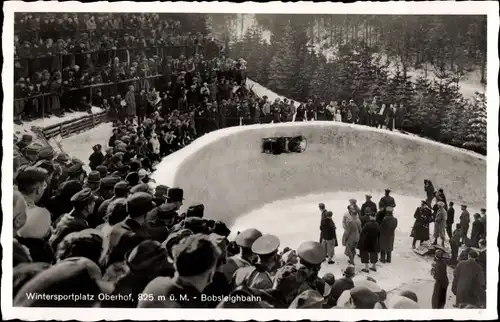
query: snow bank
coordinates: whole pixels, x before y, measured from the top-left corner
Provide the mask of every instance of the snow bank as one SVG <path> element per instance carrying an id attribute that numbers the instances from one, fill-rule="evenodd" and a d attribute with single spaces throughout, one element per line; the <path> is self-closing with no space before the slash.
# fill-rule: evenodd
<path id="1" fill-rule="evenodd" d="M 357 125 L 331 122 L 302 122 L 277 124 L 255 125 L 229 128 L 210 133 L 196 140 L 190 145 L 164 159 L 153 174 L 156 183 L 182 187 L 185 191 L 187 205 L 196 202 L 204 202 L 208 216 L 231 223 L 237 217 L 270 202 L 314 193 L 369 190 L 374 192 L 389 186 L 397 194 L 412 196 L 423 196 L 423 179 L 427 178 L 446 191 L 448 199 L 478 207 L 484 206 L 486 197 L 486 160 L 483 156 L 422 138 Z M 304 153 L 275 156 L 259 153 L 262 137 L 300 135 L 307 137 L 308 147 Z"/>

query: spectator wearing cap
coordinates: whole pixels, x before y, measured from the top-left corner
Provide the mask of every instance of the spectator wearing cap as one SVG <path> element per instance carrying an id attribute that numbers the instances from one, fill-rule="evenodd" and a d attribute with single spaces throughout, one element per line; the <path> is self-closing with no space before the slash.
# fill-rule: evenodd
<path id="1" fill-rule="evenodd" d="M 96 170 L 96 167 L 102 164 L 103 163 L 105 158 L 103 153 L 102 152 L 102 146 L 99 144 L 96 145 L 92 147 L 93 151 L 89 158 L 89 166 L 91 169 L 92 170 Z"/>
<path id="2" fill-rule="evenodd" d="M 297 265 L 298 270 L 305 276 L 305 283 L 302 284 L 300 292 L 306 289 L 313 289 L 317 291 L 325 297 L 329 297 L 331 289 L 318 275 L 321 268 L 321 263 L 326 259 L 326 251 L 320 243 L 312 241 L 305 241 L 297 248 L 297 254 L 300 262 Z"/>
<path id="3" fill-rule="evenodd" d="M 37 159 L 38 161 L 43 160 L 51 161 L 55 158 L 56 154 L 53 148 L 49 146 L 45 146 L 40 149 L 37 155 Z"/>
<path id="4" fill-rule="evenodd" d="M 58 245 L 56 255 L 57 261 L 61 261 L 68 258 L 79 257 L 83 257 L 89 259 L 97 265 L 99 265 L 103 249 L 103 238 L 101 233 L 94 229 L 87 229 L 80 231 L 71 233 L 65 236 L 62 241 Z"/>
<path id="5" fill-rule="evenodd" d="M 107 200 L 112 198 L 114 194 L 114 188 L 117 183 L 120 182 L 120 178 L 113 176 L 108 176 L 101 179 L 99 185 L 99 189 L 94 193 L 95 199 L 95 207 L 92 212 L 88 219 L 89 225 L 94 228 L 98 226 L 104 222 L 103 212 L 99 212 L 101 205 Z"/>
<path id="6" fill-rule="evenodd" d="M 430 239 L 429 225 L 432 221 L 432 211 L 425 200 L 421 200 L 421 206 L 416 208 L 414 215 L 415 221 L 412 228 L 410 236 L 413 238 L 412 244 L 412 248 L 415 249 L 416 247 L 416 242 L 419 241 L 420 245 L 424 242 Z"/>
<path id="7" fill-rule="evenodd" d="M 374 214 L 371 214 L 370 219 L 361 230 L 359 236 L 359 240 L 358 245 L 360 252 L 361 262 L 366 266 L 361 270 L 367 274 L 371 270 L 376 272 L 376 264 L 378 260 L 378 254 L 380 250 L 380 239 L 379 241 L 380 229 L 378 223 L 376 222 Z"/>
<path id="8" fill-rule="evenodd" d="M 391 206 L 386 209 L 386 214 L 382 220 L 379 227 L 380 231 L 380 235 L 379 239 L 380 245 L 380 262 L 385 263 L 391 263 L 392 259 L 392 252 L 394 247 L 395 231 L 398 225 L 398 220 L 393 216 L 393 212 Z"/>
<path id="9" fill-rule="evenodd" d="M 442 242 L 441 241 L 441 246 L 444 247 L 445 238 L 446 232 L 445 233 L 446 225 L 446 219 L 447 213 L 445 207 L 445 203 L 442 201 L 438 201 L 436 204 L 438 209 L 437 210 L 436 215 L 434 221 L 434 240 L 433 245 L 436 245 L 438 241 L 438 238 L 440 238 Z"/>
<path id="10" fill-rule="evenodd" d="M 349 206 L 352 206 L 354 210 L 358 215 L 358 216 L 360 215 L 360 211 L 361 211 L 358 205 L 357 204 L 357 200 L 352 198 L 353 199 L 349 199 Z"/>
<path id="11" fill-rule="evenodd" d="M 459 307 L 460 305 L 469 304 L 479 307 L 484 307 L 486 298 L 486 284 L 484 272 L 481 267 L 476 261 L 478 254 L 475 250 L 469 250 L 468 255 L 468 260 L 460 261 L 455 269 L 452 285 L 452 291 L 456 296 L 456 302 L 455 307 Z"/>
<path id="12" fill-rule="evenodd" d="M 344 227 L 344 232 L 342 241 L 345 248 L 344 254 L 349 258 L 348 263 L 350 264 L 354 264 L 354 260 L 356 253 L 356 247 L 358 243 L 360 235 L 361 229 L 361 222 L 357 213 L 351 204 L 348 208 L 348 213 L 344 217 L 343 223 Z"/>
<path id="13" fill-rule="evenodd" d="M 47 209 L 51 212 L 52 223 L 53 222 L 64 214 L 70 212 L 73 208 L 71 201 L 72 196 L 83 189 L 82 185 L 79 181 L 73 180 L 68 180 L 59 185 L 55 195 L 51 198 L 47 205 Z"/>
<path id="14" fill-rule="evenodd" d="M 252 252 L 257 255 L 258 255 L 259 259 L 254 265 L 240 268 L 233 274 L 233 287 L 244 286 L 263 290 L 272 288 L 273 284 L 271 274 L 273 274 L 279 264 L 279 257 L 277 254 L 280 243 L 279 239 L 273 235 L 263 235 L 256 240 L 252 245 Z"/>
<path id="15" fill-rule="evenodd" d="M 33 138 L 32 135 L 27 134 L 23 134 L 20 141 L 19 140 L 16 144 L 20 151 L 21 151 L 33 142 Z"/>
<path id="16" fill-rule="evenodd" d="M 59 177 L 59 184 L 60 184 L 67 180 L 68 176 L 68 171 L 70 166 L 69 163 L 70 159 L 68 154 L 63 152 L 59 152 L 54 160 L 54 164 L 60 166 L 61 168 L 61 174 Z"/>
<path id="17" fill-rule="evenodd" d="M 337 305 L 337 301 L 344 291 L 354 288 L 354 283 L 353 278 L 355 275 L 355 266 L 347 266 L 343 273 L 343 277 L 339 279 L 335 280 L 334 284 L 333 284 L 330 297 L 333 305 Z"/>
<path id="18" fill-rule="evenodd" d="M 377 207 L 377 206 L 372 200 L 372 195 L 368 194 L 366 195 L 365 196 L 366 201 L 362 204 L 360 212 L 360 219 L 362 223 L 363 226 L 369 219 L 370 214 L 378 212 Z"/>
<path id="19" fill-rule="evenodd" d="M 470 221 L 470 214 L 468 210 L 467 209 L 467 205 L 463 204 L 462 203 L 461 208 L 462 211 L 460 216 L 461 236 L 461 240 L 460 240 L 462 244 L 466 244 L 467 242 L 467 237 L 469 229 Z"/>
<path id="20" fill-rule="evenodd" d="M 108 175 L 107 168 L 105 165 L 100 165 L 96 167 L 96 172 L 97 170 L 100 174 L 102 179 Z"/>
<path id="21" fill-rule="evenodd" d="M 434 263 L 432 263 L 431 274 L 434 279 L 434 285 L 432 297 L 432 309 L 443 309 L 446 303 L 447 295 L 447 291 L 449 283 L 447 272 L 447 265 L 446 261 L 444 257 L 444 252 L 438 248 L 435 253 Z"/>
<path id="22" fill-rule="evenodd" d="M 449 205 L 447 212 L 446 223 L 446 231 L 448 235 L 449 238 L 453 237 L 452 236 L 452 230 L 453 228 L 455 211 L 454 206 L 454 202 L 450 202 Z"/>
<path id="23" fill-rule="evenodd" d="M 469 246 L 477 248 L 479 245 L 478 246 L 479 240 L 486 238 L 485 237 L 485 233 L 486 229 L 479 213 L 475 213 L 473 216 L 474 220 L 472 224 L 471 235 L 469 242 Z"/>
<path id="24" fill-rule="evenodd" d="M 68 176 L 67 180 L 76 180 L 83 184 L 85 179 L 87 175 L 84 169 L 83 168 L 82 164 L 78 163 L 76 163 L 69 167 L 68 172 Z"/>
<path id="25" fill-rule="evenodd" d="M 387 188 L 386 190 L 385 188 L 385 195 L 380 199 L 379 204 L 379 209 L 381 210 L 385 210 L 386 207 L 391 207 L 395 208 L 396 206 L 396 204 L 394 199 L 391 195 L 390 197 L 391 190 Z"/>
<path id="26" fill-rule="evenodd" d="M 167 204 L 165 203 L 160 205 L 152 210 L 147 214 L 144 226 L 147 231 L 150 238 L 157 241 L 162 242 L 168 238 L 169 232 L 175 224 L 177 215 L 174 204 Z"/>
<path id="27" fill-rule="evenodd" d="M 152 280 L 160 276 L 168 276 L 173 277 L 174 273 L 173 267 L 168 261 L 168 255 L 166 250 L 158 241 L 146 240 L 137 245 L 126 257 L 127 272 L 118 280 L 114 289 L 112 295 L 123 295 L 125 299 L 127 294 L 132 294 L 131 300 L 115 300 L 103 301 L 100 307 L 127 308 L 136 308 L 138 304 L 139 295 Z"/>
<path id="28" fill-rule="evenodd" d="M 156 186 L 153 198 L 153 201 L 158 205 L 160 205 L 166 202 L 167 198 L 167 192 L 169 188 L 168 186 L 163 185 L 160 185 Z"/>
<path id="29" fill-rule="evenodd" d="M 151 281 L 144 290 L 143 293 L 153 295 L 153 301 L 145 298 L 139 301 L 138 308 L 200 308 L 208 306 L 208 301 L 201 301 L 203 290 L 210 284 L 215 273 L 218 260 L 220 255 L 220 251 L 209 238 L 208 236 L 198 234 L 185 237 L 178 245 L 174 246 L 172 250 L 176 272 L 173 278 L 167 277 L 159 277 Z M 188 301 L 182 300 L 180 295 L 185 295 L 192 300 Z M 159 300 L 159 295 L 165 296 L 166 300 Z"/>
<path id="30" fill-rule="evenodd" d="M 71 202 L 73 206 L 72 211 L 68 215 L 72 222 L 78 222 L 83 229 L 90 228 L 87 219 L 92 213 L 95 206 L 95 199 L 90 188 L 86 188 L 73 195 Z M 57 226 L 59 220 L 63 220 L 60 218 L 55 221 Z"/>
<path id="31" fill-rule="evenodd" d="M 114 225 L 110 232 L 107 259 L 108 266 L 113 263 L 123 261 L 125 254 L 131 250 L 141 242 L 149 238 L 149 236 L 143 226 L 145 219 L 147 213 L 155 207 L 151 195 L 143 192 L 138 192 L 127 196 L 127 218 L 123 221 Z"/>
<path id="32" fill-rule="evenodd" d="M 38 154 L 42 147 L 40 144 L 33 142 L 27 146 L 21 151 L 27 160 L 33 162 L 37 161 Z"/>
<path id="33" fill-rule="evenodd" d="M 229 257 L 226 262 L 221 269 L 225 275 L 228 282 L 232 281 L 233 276 L 236 271 L 240 268 L 252 266 L 256 259 L 256 255 L 252 251 L 252 246 L 255 241 L 262 236 L 262 233 L 256 229 L 247 229 L 237 235 L 235 239 L 236 244 L 239 246 L 240 250 L 239 254 Z"/>
<path id="34" fill-rule="evenodd" d="M 100 184 L 101 178 L 100 173 L 94 170 L 95 171 L 91 171 L 88 176 L 84 185 L 84 188 L 90 188 L 93 193 L 95 193 L 98 189 Z"/>
<path id="35" fill-rule="evenodd" d="M 94 307 L 98 302 L 98 295 L 104 291 L 102 284 L 99 268 L 89 260 L 70 260 L 68 261 L 63 261 L 39 273 L 22 287 L 18 292 L 13 301 L 13 305 L 19 307 Z M 71 294 L 85 294 L 91 295 L 76 301 L 72 300 Z M 44 294 L 48 296 L 40 296 L 28 297 L 27 294 Z M 66 296 L 67 300 L 62 300 L 55 297 L 57 296 Z"/>
<path id="36" fill-rule="evenodd" d="M 321 231 L 321 238 L 322 242 L 321 243 L 325 249 L 328 262 L 328 264 L 334 264 L 333 257 L 335 254 L 335 247 L 338 246 L 336 235 L 336 227 L 333 221 L 332 217 L 333 215 L 331 211 L 327 211 L 326 215 L 321 221 L 320 229 Z"/>
<path id="37" fill-rule="evenodd" d="M 114 193 L 112 197 L 108 199 L 104 200 L 98 208 L 97 213 L 97 217 L 100 218 L 105 218 L 107 211 L 108 207 L 110 203 L 117 199 L 122 198 L 127 198 L 127 197 L 129 193 L 130 187 L 127 181 L 119 181 L 114 185 L 113 192 Z"/>

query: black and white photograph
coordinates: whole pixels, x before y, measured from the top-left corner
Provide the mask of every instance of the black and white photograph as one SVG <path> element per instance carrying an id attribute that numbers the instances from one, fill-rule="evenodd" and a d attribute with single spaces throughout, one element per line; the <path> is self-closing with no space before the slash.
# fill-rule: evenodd
<path id="1" fill-rule="evenodd" d="M 498 152 L 498 2 L 357 3 L 349 4 L 293 3 L 139 3 L 13 2 L 4 4 L 2 81 L 3 85 L 2 242 L 2 311 L 6 318 L 75 320 L 130 319 L 228 319 L 232 320 L 307 319 L 361 320 L 368 316 L 357 309 L 371 309 L 370 320 L 405 319 L 410 313 L 418 319 L 497 319 L 498 255 L 496 244 L 499 222 L 497 184 Z M 292 309 L 315 309 L 297 313 Z"/>

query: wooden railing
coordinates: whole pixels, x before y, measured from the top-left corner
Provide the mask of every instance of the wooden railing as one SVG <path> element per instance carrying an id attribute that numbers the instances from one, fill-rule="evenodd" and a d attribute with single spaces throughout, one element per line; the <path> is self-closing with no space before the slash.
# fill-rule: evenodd
<path id="1" fill-rule="evenodd" d="M 75 134 L 83 132 L 96 127 L 99 124 L 107 122 L 107 111 L 99 113 L 87 115 L 74 119 L 66 121 L 56 124 L 42 128 L 37 127 L 33 127 L 33 131 L 42 134 L 44 139 L 48 141 L 53 138 L 60 136 L 61 138 L 65 138 Z"/>

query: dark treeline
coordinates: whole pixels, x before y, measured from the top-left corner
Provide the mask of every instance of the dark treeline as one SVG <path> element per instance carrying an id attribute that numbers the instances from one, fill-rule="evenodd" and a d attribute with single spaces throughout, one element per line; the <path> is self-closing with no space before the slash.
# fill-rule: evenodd
<path id="1" fill-rule="evenodd" d="M 463 74 L 478 67 L 485 73 L 486 35 L 486 18 L 482 16 L 384 16 L 340 15 L 326 16 L 294 15 L 256 15 L 257 25 L 249 29 L 242 40 L 232 44 L 230 54 L 235 57 L 246 57 L 249 77 L 280 94 L 299 101 L 304 101 L 309 98 L 325 102 L 353 99 L 360 105 L 365 100 L 370 101 L 375 97 L 383 104 L 404 104 L 407 110 L 403 127 L 406 131 L 459 147 L 463 147 L 481 153 L 486 154 L 486 97 L 478 92 L 471 101 L 465 100 L 459 91 L 458 82 Z M 323 54 L 314 50 L 310 44 L 316 40 L 311 28 L 320 21 L 327 26 L 323 31 L 330 32 L 323 47 L 333 46 L 335 50 L 334 58 L 327 59 Z M 407 74 L 408 69 L 424 67 L 432 69 L 437 79 L 431 81 L 424 76 L 412 81 Z M 263 40 L 263 30 L 271 31 L 270 44 Z M 395 72 L 388 69 L 389 61 L 398 67 Z"/>

